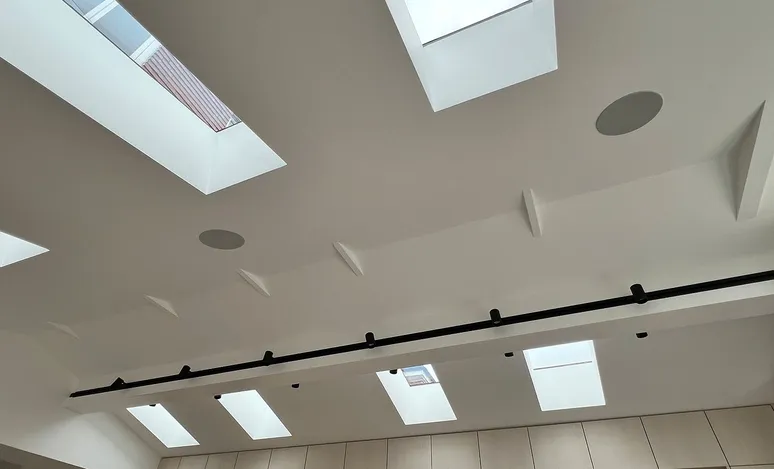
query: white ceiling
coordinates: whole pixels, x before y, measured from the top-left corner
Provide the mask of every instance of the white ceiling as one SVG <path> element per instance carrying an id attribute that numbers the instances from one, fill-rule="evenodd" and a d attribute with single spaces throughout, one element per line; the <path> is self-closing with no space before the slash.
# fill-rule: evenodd
<path id="1" fill-rule="evenodd" d="M 774 87 L 772 1 L 556 0 L 559 71 L 433 114 L 383 0 L 239 2 L 226 7 L 206 0 L 126 0 L 125 5 L 287 162 L 289 166 L 206 197 L 6 63 L 0 63 L 0 154 L 6 161 L 0 176 L 0 229 L 50 249 L 45 255 L 0 269 L 0 327 L 30 334 L 87 384 L 109 384 L 118 373 L 127 378 L 174 372 L 185 362 L 196 367 L 261 356 L 265 348 L 283 354 L 360 340 L 368 329 L 382 336 L 485 318 L 490 307 L 508 314 L 626 294 L 631 283 L 640 282 L 650 289 L 768 269 L 774 264 L 774 220 L 765 206 L 762 216 L 741 223 L 735 219 L 737 142 Z M 599 136 L 593 124 L 603 107 L 625 94 L 646 88 L 663 94 L 662 114 L 641 130 L 616 138 Z M 677 310 L 654 319 L 671 354 L 638 353 L 638 360 L 652 360 L 644 373 L 666 389 L 677 390 L 659 372 L 658 356 L 710 366 L 668 334 L 687 334 L 682 315 Z M 627 390 L 628 365 L 620 361 L 607 374 L 621 374 L 621 388 L 633 397 L 608 406 L 611 414 L 639 414 L 705 406 L 696 396 L 669 396 L 660 410 L 640 388 Z M 755 377 L 726 364 L 722 383 L 741 388 L 705 400 L 709 407 L 757 400 L 755 379 L 772 377 L 768 361 Z M 355 364 L 340 374 L 367 398 L 333 401 L 320 413 L 346 404 L 393 412 L 371 387 L 379 386 L 375 376 L 354 377 Z M 527 409 L 527 399 L 518 413 L 493 412 L 459 421 L 467 428 L 533 423 L 557 417 Z M 199 244 L 197 234 L 212 227 L 238 231 L 248 242 L 237 252 L 214 251 Z M 439 363 L 438 372 L 452 381 L 487 370 L 498 358 L 479 358 L 476 364 Z M 628 331 L 599 344 L 600 363 L 627 356 L 635 322 Z M 520 195 L 529 188 L 539 196 L 544 235 L 533 238 Z M 774 312 L 767 300 L 713 312 L 731 319 Z M 333 242 L 346 243 L 360 259 L 365 275 L 356 277 L 336 253 Z M 550 327 L 581 335 L 579 324 L 609 320 L 602 313 L 554 322 Z M 370 436 L 364 422 L 341 420 L 335 441 Z M 318 388 L 322 396 L 334 395 L 344 382 L 310 384 L 291 395 L 284 386 L 275 392 L 290 399 Z M 465 416 L 482 400 L 462 388 L 448 390 Z M 223 418 L 199 406 L 187 409 L 185 392 L 169 408 L 212 418 L 211 429 Z M 263 278 L 271 297 L 255 292 L 236 272 L 243 268 Z M 535 332 L 531 325 L 455 341 L 460 343 Z M 313 442 L 325 424 L 320 414 L 293 443 Z M 529 391 L 519 374 L 499 375 L 490 369 L 486 379 L 512 379 L 513 393 Z M 201 452 L 229 449 L 226 435 L 241 445 L 238 434 L 208 435 L 215 442 Z M 172 302 L 177 318 L 146 302 L 145 294 Z M 406 366 L 391 358 L 406 349 L 381 351 L 379 366 Z M 749 340 L 737 337 L 748 360 L 762 360 Z M 49 321 L 70 327 L 79 339 L 49 327 Z M 298 427 L 301 414 L 288 414 L 288 427 Z M 379 436 L 405 430 L 390 423 Z M 204 419 L 192 431 L 206 432 Z"/>
<path id="2" fill-rule="evenodd" d="M 0 469 L 80 469 L 75 466 L 34 454 L 23 451 L 0 444 Z"/>
<path id="3" fill-rule="evenodd" d="M 314 382 L 303 382 L 298 390 L 288 385 L 259 387 L 259 391 L 294 437 L 253 442 L 213 398 L 213 393 L 206 388 L 196 388 L 169 396 L 161 402 L 200 442 L 202 446 L 167 450 L 125 411 L 117 413 L 146 441 L 165 455 L 195 454 L 368 439 L 550 423 L 768 403 L 774 402 L 774 315 L 652 332 L 647 339 L 636 339 L 633 334 L 620 335 L 594 341 L 607 404 L 601 407 L 541 413 L 523 356 L 518 349 L 512 359 L 498 353 L 462 360 L 433 364 L 458 420 L 434 424 L 405 426 L 375 374 L 350 375 Z"/>

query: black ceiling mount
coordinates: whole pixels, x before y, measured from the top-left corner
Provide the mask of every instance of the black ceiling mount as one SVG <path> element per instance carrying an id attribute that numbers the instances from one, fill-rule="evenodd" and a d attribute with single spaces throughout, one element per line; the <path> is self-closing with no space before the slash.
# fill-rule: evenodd
<path id="1" fill-rule="evenodd" d="M 494 309 L 490 310 L 490 316 L 491 322 L 494 326 L 498 326 L 502 325 L 502 318 L 499 310 L 497 309 Z"/>
<path id="2" fill-rule="evenodd" d="M 365 335 L 366 345 L 367 343 L 368 348 L 375 348 L 376 344 L 375 337 L 373 332 L 367 332 Z"/>
<path id="3" fill-rule="evenodd" d="M 499 310 L 491 310 L 489 319 L 377 339 L 367 335 L 364 341 L 275 357 L 271 351 L 267 351 L 262 360 L 258 360 L 193 371 L 163 376 L 130 382 L 124 382 L 120 377 L 108 386 L 82 390 L 72 393 L 70 397 L 75 398 L 202 377 L 222 374 L 279 364 L 294 362 L 400 344 L 482 330 L 497 327 L 512 325 L 636 304 L 751 284 L 774 280 L 774 270 L 761 272 L 646 292 L 639 283 L 631 286 L 629 295 L 509 316 L 501 317 Z"/>

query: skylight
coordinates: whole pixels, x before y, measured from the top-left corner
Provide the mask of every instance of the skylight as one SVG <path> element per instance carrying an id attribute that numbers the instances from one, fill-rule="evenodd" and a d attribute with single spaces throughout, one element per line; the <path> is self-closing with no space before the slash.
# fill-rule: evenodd
<path id="1" fill-rule="evenodd" d="M 587 407 L 602 406 L 606 404 L 596 357 L 593 341 L 578 342 L 525 350 L 524 354 L 538 399 L 542 411 L 551 411 Z"/>
<path id="2" fill-rule="evenodd" d="M 533 0 L 405 0 L 407 6 L 413 22 L 422 44 L 426 44 L 444 37 L 532 1 Z"/>
<path id="3" fill-rule="evenodd" d="M 6 233 L 0 232 L 0 268 L 7 266 L 14 263 L 19 262 L 44 253 L 49 251 L 48 249 L 13 236 Z"/>
<path id="4" fill-rule="evenodd" d="M 282 167 L 286 164 L 255 132 L 237 118 L 125 10 L 113 0 L 1 0 L 0 5 L 0 57 L 99 124 L 203 193 L 210 194 Z M 103 155 L 105 159 L 126 157 L 124 152 Z M 90 134 L 81 135 L 86 146 Z"/>
<path id="5" fill-rule="evenodd" d="M 254 440 L 287 437 L 293 436 L 284 425 L 257 391 L 252 390 L 227 394 L 223 394 L 219 399 L 220 403 L 249 435 Z"/>
<path id="6" fill-rule="evenodd" d="M 239 118 L 224 104 L 129 13 L 115 0 L 63 0 L 68 4 L 146 72 L 198 117 L 215 131 L 220 131 L 240 122 Z"/>
<path id="7" fill-rule="evenodd" d="M 129 408 L 127 410 L 168 448 L 174 448 L 200 445 L 193 437 L 161 404 L 156 404 Z"/>
<path id="8" fill-rule="evenodd" d="M 554 0 L 385 0 L 433 110 L 439 111 L 548 73 L 558 68 L 554 14 Z"/>
<path id="9" fill-rule="evenodd" d="M 432 365 L 428 364 L 406 368 L 400 373 L 393 374 L 388 371 L 377 372 L 378 377 L 401 417 L 405 425 L 412 425 L 456 420 L 456 416 L 445 394 Z"/>

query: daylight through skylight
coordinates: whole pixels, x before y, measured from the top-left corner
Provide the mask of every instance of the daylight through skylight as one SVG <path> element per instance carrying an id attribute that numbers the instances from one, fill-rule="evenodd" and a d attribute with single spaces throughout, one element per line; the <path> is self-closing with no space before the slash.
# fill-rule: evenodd
<path id="1" fill-rule="evenodd" d="M 239 118 L 223 103 L 132 16 L 115 0 L 63 0 L 68 4 L 117 47 L 128 56 L 191 111 L 215 131 L 220 131 L 240 122 Z"/>
<path id="2" fill-rule="evenodd" d="M 254 440 L 287 437 L 292 435 L 256 390 L 250 390 L 228 394 L 224 394 L 219 398 L 220 403 L 249 435 Z"/>
<path id="3" fill-rule="evenodd" d="M 6 233 L 0 232 L 0 268 L 7 266 L 14 263 L 19 262 L 49 251 L 48 249 L 13 236 Z"/>
<path id="4" fill-rule="evenodd" d="M 532 1 L 530 0 L 405 0 L 411 17 L 418 35 L 422 44 L 426 44 L 444 37 Z"/>
<path id="5" fill-rule="evenodd" d="M 168 448 L 195 446 L 199 445 L 198 441 L 160 404 L 156 404 L 129 408 L 127 410 Z"/>
<path id="6" fill-rule="evenodd" d="M 428 364 L 418 366 L 408 367 L 393 375 L 388 371 L 377 372 L 378 377 L 401 417 L 405 425 L 421 424 L 456 420 L 456 416 L 444 392 L 440 382 L 432 366 Z"/>
<path id="7" fill-rule="evenodd" d="M 540 406 L 542 411 L 548 411 L 605 405 L 605 399 L 595 353 L 593 341 L 578 342 L 525 350 L 524 354 Z"/>

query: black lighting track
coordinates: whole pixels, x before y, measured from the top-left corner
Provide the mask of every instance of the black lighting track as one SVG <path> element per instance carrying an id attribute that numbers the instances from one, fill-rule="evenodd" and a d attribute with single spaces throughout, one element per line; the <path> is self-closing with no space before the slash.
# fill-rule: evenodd
<path id="1" fill-rule="evenodd" d="M 274 356 L 271 351 L 266 351 L 262 359 L 194 371 L 187 365 L 182 368 L 179 373 L 131 382 L 126 382 L 119 377 L 109 386 L 87 389 L 74 392 L 69 397 L 75 398 L 113 392 L 117 391 L 228 373 L 286 363 L 301 361 L 381 347 L 418 341 L 493 328 L 595 311 L 700 293 L 774 280 L 774 270 L 761 272 L 646 292 L 639 283 L 631 286 L 629 295 L 515 315 L 502 317 L 497 309 L 490 310 L 490 319 L 377 339 L 372 332 L 366 333 L 364 341 L 281 356 Z"/>

